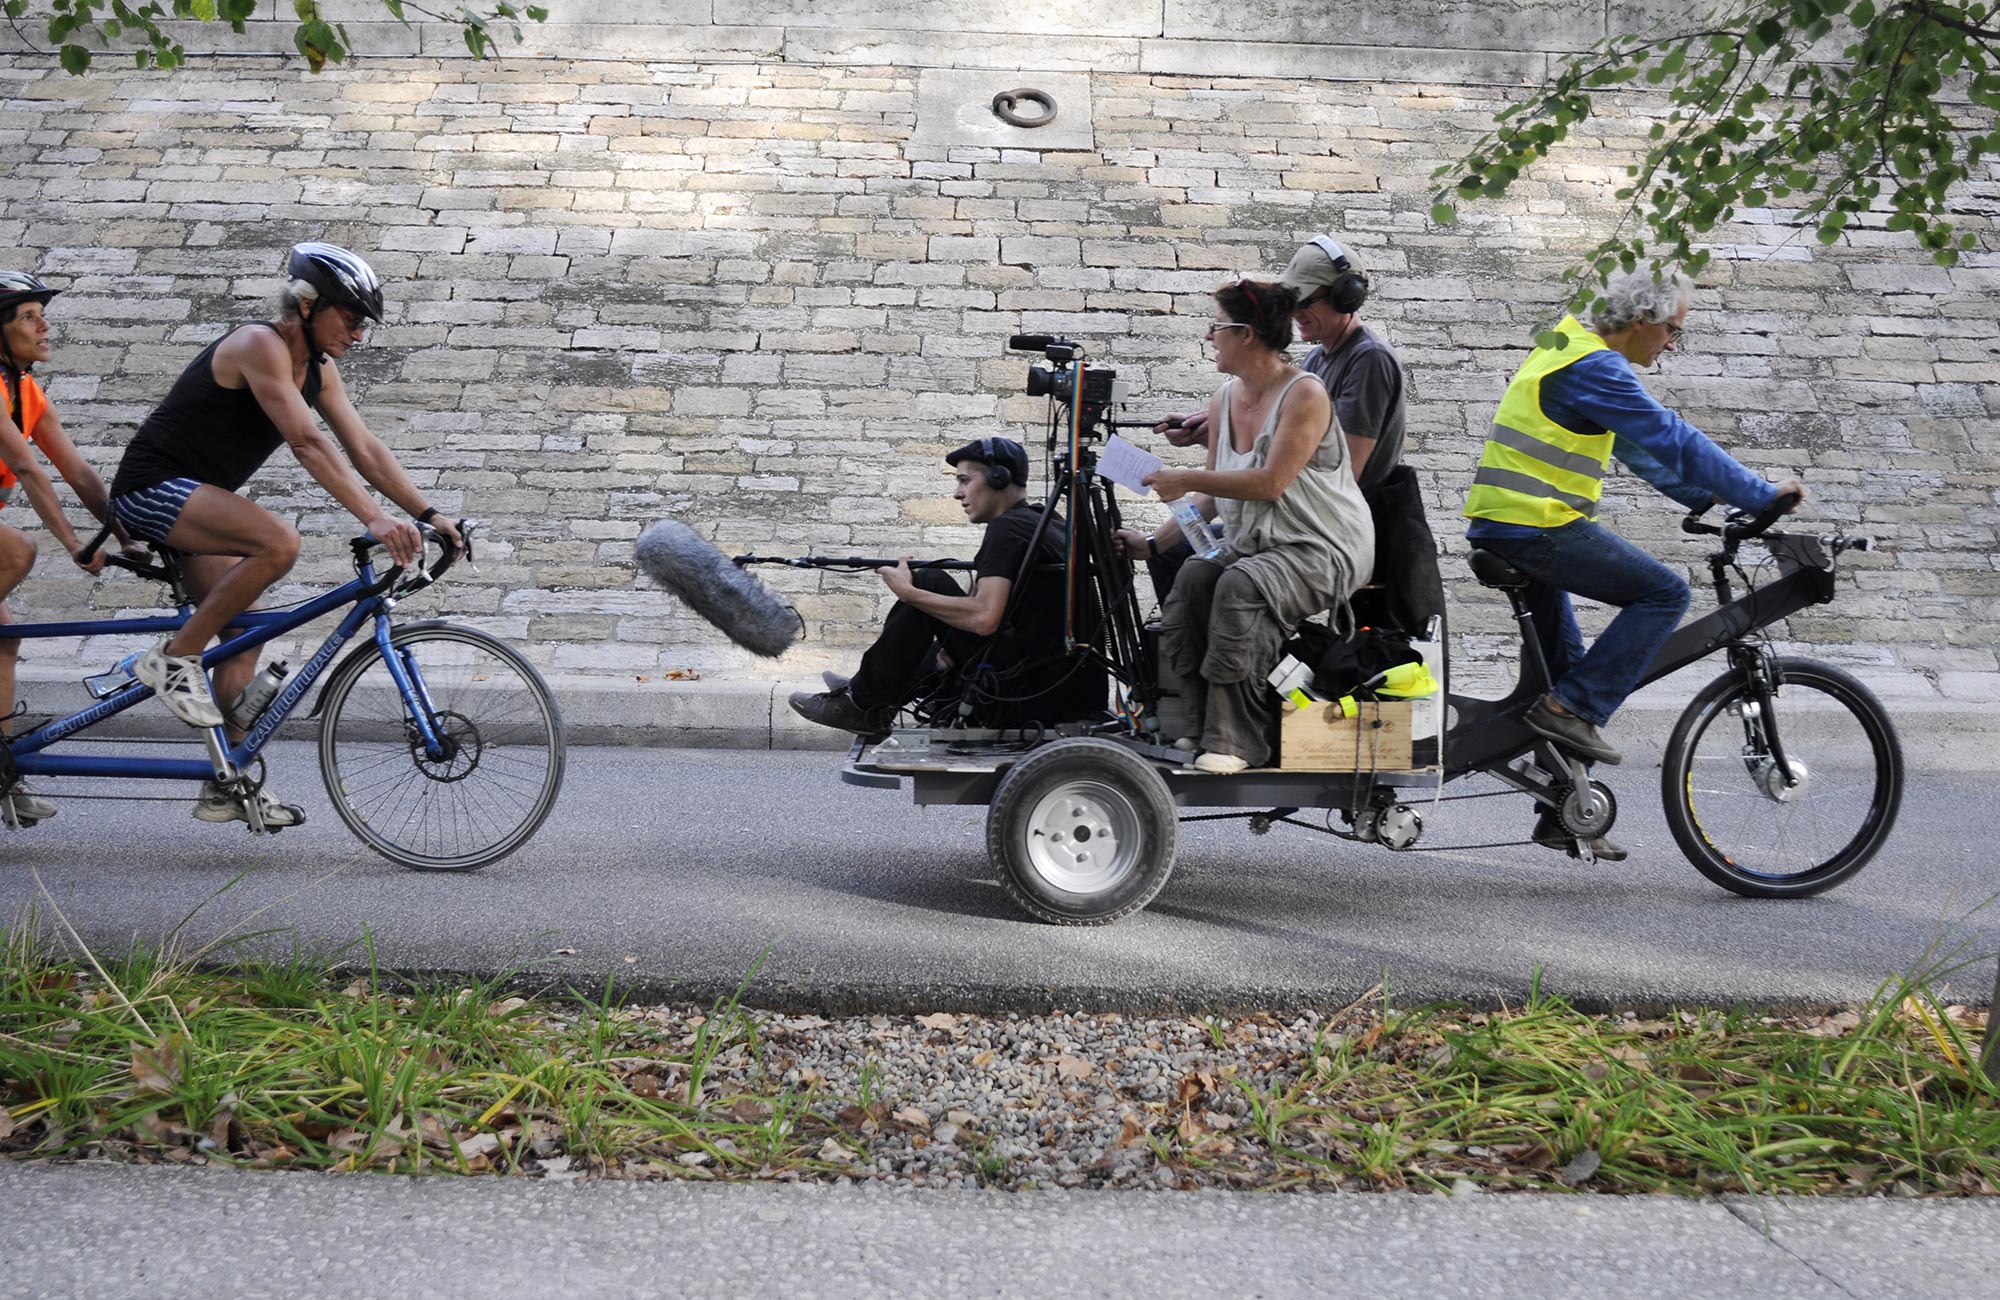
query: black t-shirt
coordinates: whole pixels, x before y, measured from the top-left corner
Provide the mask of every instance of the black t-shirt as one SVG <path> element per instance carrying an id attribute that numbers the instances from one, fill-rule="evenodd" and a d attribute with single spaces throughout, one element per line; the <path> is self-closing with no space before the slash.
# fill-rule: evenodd
<path id="1" fill-rule="evenodd" d="M 997 669 L 1003 659 L 1012 669 L 997 692 L 1015 701 L 1022 716 L 1048 723 L 1097 717 L 1105 708 L 1108 686 L 1103 670 L 1085 655 L 1064 656 L 1066 587 L 1060 567 L 1066 556 L 1069 529 L 1061 517 L 1050 517 L 1036 554 L 1038 566 L 1023 576 L 1022 567 L 1045 513 L 1041 505 L 1022 502 L 989 523 L 973 563 L 979 579 L 1000 578 L 1017 584 L 1011 593 L 1012 613 L 991 652 Z"/>
<path id="2" fill-rule="evenodd" d="M 238 389 L 224 388 L 215 380 L 212 365 L 216 350 L 233 329 L 204 349 L 179 377 L 162 403 L 146 418 L 126 450 L 111 485 L 110 496 L 120 496 L 176 478 L 189 478 L 231 491 L 241 488 L 282 442 L 282 436 L 248 385 Z M 308 365 L 301 394 L 309 406 L 316 407 L 321 385 L 320 363 L 315 357 Z M 248 327 L 276 328 L 269 322 L 253 322 Z"/>
<path id="3" fill-rule="evenodd" d="M 1302 366 L 1318 377 L 1332 398 L 1342 433 L 1377 440 L 1358 481 L 1364 492 L 1374 489 L 1400 461 L 1405 441 L 1404 377 L 1401 364 L 1389 347 L 1363 326 L 1359 325 L 1332 353 L 1316 345 L 1307 355 Z"/>

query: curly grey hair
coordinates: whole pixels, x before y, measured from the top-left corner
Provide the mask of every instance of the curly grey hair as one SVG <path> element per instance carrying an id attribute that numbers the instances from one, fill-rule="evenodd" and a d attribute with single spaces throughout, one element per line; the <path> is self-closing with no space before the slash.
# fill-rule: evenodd
<path id="1" fill-rule="evenodd" d="M 1650 269 L 1613 273 L 1591 308 L 1591 330 L 1600 335 L 1612 333 L 1638 323 L 1662 323 L 1670 320 L 1691 302 L 1693 284 L 1686 275 L 1678 271 L 1664 273 L 1658 279 Z"/>
<path id="2" fill-rule="evenodd" d="M 280 290 L 277 301 L 279 320 L 294 320 L 301 319 L 300 303 L 315 301 L 319 295 L 317 287 L 303 280 L 291 280 Z"/>

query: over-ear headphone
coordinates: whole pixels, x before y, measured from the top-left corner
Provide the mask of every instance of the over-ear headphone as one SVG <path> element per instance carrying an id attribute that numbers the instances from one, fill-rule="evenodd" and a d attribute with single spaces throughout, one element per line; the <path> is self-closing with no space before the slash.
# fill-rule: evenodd
<path id="1" fill-rule="evenodd" d="M 994 438 L 984 436 L 980 441 L 981 458 L 986 464 L 985 482 L 990 489 L 996 491 L 1003 491 L 1014 483 L 1013 475 L 1010 465 L 997 462 Z"/>
<path id="2" fill-rule="evenodd" d="M 1334 310 L 1343 314 L 1351 314 L 1358 311 L 1366 301 L 1369 290 L 1369 281 L 1365 274 L 1356 270 L 1338 243 L 1325 235 L 1316 235 L 1310 242 L 1329 258 L 1337 277 L 1327 290 L 1327 301 Z"/>

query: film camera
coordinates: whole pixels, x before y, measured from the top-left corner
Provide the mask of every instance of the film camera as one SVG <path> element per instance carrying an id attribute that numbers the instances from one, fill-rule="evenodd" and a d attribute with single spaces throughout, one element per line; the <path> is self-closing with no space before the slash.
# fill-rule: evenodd
<path id="1" fill-rule="evenodd" d="M 1011 336 L 1008 343 L 1009 350 L 1042 353 L 1054 366 L 1032 365 L 1028 371 L 1026 392 L 1029 397 L 1048 397 L 1062 406 L 1080 408 L 1086 432 L 1105 421 L 1110 407 L 1127 400 L 1129 384 L 1118 379 L 1116 371 L 1107 367 L 1091 367 L 1081 364 L 1082 344 L 1055 336 L 1032 334 Z"/>

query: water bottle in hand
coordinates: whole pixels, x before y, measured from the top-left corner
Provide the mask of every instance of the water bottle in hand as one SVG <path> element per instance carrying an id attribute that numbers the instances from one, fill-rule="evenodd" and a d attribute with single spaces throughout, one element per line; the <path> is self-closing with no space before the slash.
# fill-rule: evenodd
<path id="1" fill-rule="evenodd" d="M 1205 559 L 1215 560 L 1222 552 L 1222 541 L 1219 529 L 1213 527 L 1202 516 L 1190 496 L 1181 496 L 1170 503 L 1170 509 L 1195 554 Z"/>

